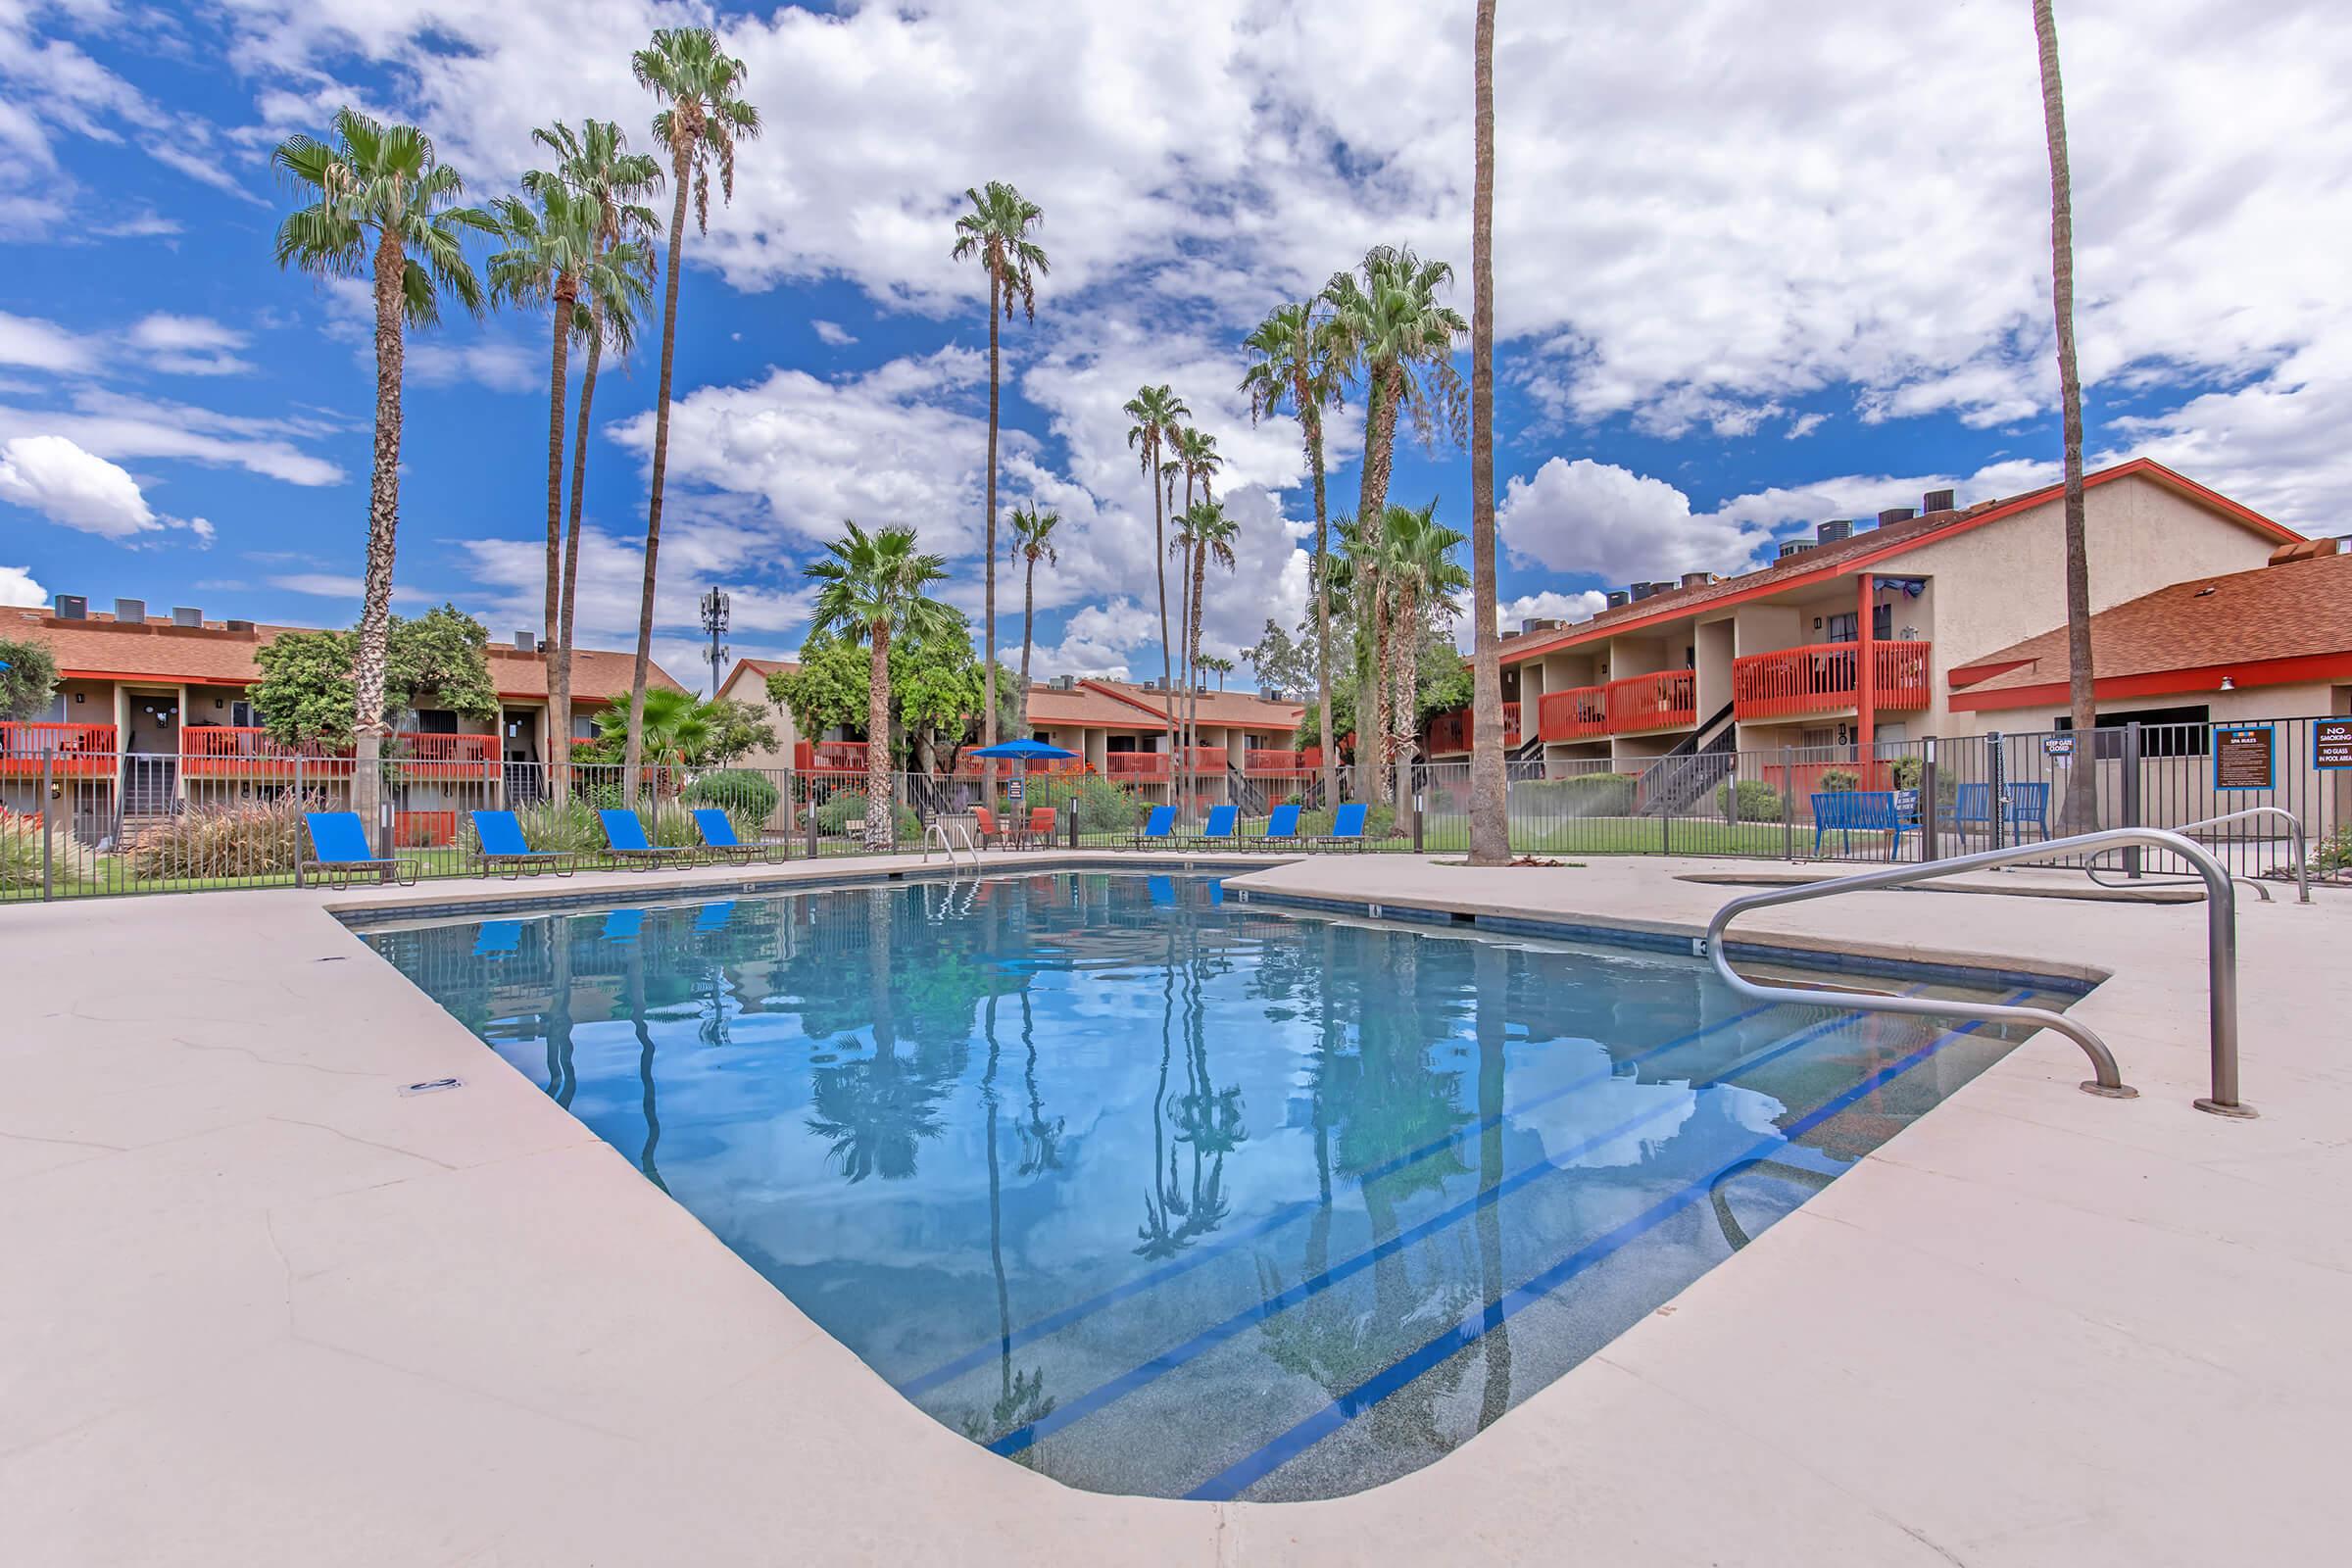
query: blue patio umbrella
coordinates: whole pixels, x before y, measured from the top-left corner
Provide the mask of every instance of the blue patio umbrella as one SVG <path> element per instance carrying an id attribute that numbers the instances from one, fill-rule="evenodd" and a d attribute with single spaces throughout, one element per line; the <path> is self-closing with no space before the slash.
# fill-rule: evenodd
<path id="1" fill-rule="evenodd" d="M 967 754 L 978 758 L 1028 760 L 1071 758 L 1077 755 L 1065 749 L 1032 740 L 1014 740 L 973 750 Z"/>

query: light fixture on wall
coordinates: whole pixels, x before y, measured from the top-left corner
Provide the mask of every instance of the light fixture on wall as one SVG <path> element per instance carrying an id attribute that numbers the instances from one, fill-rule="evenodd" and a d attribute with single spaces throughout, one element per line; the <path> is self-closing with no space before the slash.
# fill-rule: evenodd
<path id="1" fill-rule="evenodd" d="M 1824 623 L 1823 618 L 1818 616 L 1813 619 L 1813 629 L 1817 631 L 1822 630 Z"/>
<path id="2" fill-rule="evenodd" d="M 74 704 L 79 705 L 84 703 L 86 699 L 86 694 L 78 692 L 74 694 Z"/>
<path id="3" fill-rule="evenodd" d="M 2225 675 L 2221 681 L 2220 690 L 2226 692 L 2235 690 L 2234 680 L 2230 676 Z"/>

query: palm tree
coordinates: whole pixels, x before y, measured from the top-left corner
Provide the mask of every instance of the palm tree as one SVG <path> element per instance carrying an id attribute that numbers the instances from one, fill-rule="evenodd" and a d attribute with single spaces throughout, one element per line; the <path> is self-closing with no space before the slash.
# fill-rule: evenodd
<path id="1" fill-rule="evenodd" d="M 1376 639 L 1386 640 L 1393 628 L 1385 584 L 1379 579 L 1380 542 L 1399 411 L 1409 411 L 1422 441 L 1434 447 L 1442 432 L 1457 446 L 1466 438 L 1464 386 L 1450 360 L 1454 344 L 1469 328 L 1458 313 L 1437 302 L 1437 291 L 1452 282 L 1449 264 L 1422 259 L 1409 249 L 1381 246 L 1368 251 L 1355 274 L 1336 273 L 1323 293 L 1332 310 L 1335 351 L 1348 374 L 1362 377 L 1366 388 L 1366 430 L 1358 508 L 1372 579 L 1362 585 L 1361 608 Z M 1359 702 L 1358 735 L 1380 736 L 1384 694 L 1375 685 Z M 1360 777 L 1355 790 L 1361 800 L 1387 793 L 1385 769 L 1369 793 Z"/>
<path id="2" fill-rule="evenodd" d="M 990 369 L 987 468 L 985 486 L 984 682 L 983 746 L 997 743 L 995 611 L 996 498 L 1000 411 L 1000 308 L 1004 319 L 1010 319 L 1016 293 L 1030 321 L 1034 320 L 1035 277 L 1050 270 L 1045 252 L 1026 236 L 1031 226 L 1042 222 L 1042 210 L 1006 182 L 990 181 L 983 190 L 966 189 L 972 210 L 957 219 L 952 259 L 961 261 L 977 256 L 990 276 L 989 337 Z"/>
<path id="3" fill-rule="evenodd" d="M 624 748 L 631 732 L 641 735 L 643 758 L 658 767 L 681 768 L 699 763 L 719 732 L 723 721 L 717 704 L 682 690 L 666 687 L 650 690 L 638 724 L 631 726 L 625 710 L 608 706 L 595 714 L 599 748 L 607 755 Z"/>
<path id="4" fill-rule="evenodd" d="M 1035 506 L 1012 509 L 1009 519 L 1013 536 L 1012 557 L 1025 563 L 1023 636 L 1018 703 L 1019 734 L 1026 736 L 1028 728 L 1028 697 L 1034 619 L 1034 573 L 1040 558 L 1057 565 L 1059 558 L 1052 537 L 1061 520 L 1057 512 L 1041 512 Z"/>
<path id="5" fill-rule="evenodd" d="M 1474 94 L 1473 297 L 1471 359 L 1473 699 L 1469 863 L 1499 866 L 1509 858 L 1499 650 L 1494 428 L 1494 274 L 1492 242 L 1494 176 L 1494 50 L 1495 0 L 1478 0 L 1474 32 Z"/>
<path id="6" fill-rule="evenodd" d="M 1470 578 L 1453 558 L 1466 536 L 1436 521 L 1436 500 L 1419 510 L 1391 506 L 1381 541 L 1381 571 L 1392 598 L 1396 622 L 1388 641 L 1393 694 L 1385 769 L 1395 770 L 1395 805 L 1400 820 L 1408 809 L 1418 715 L 1416 693 L 1421 621 L 1428 610 L 1453 610 L 1459 590 L 1470 586 Z"/>
<path id="7" fill-rule="evenodd" d="M 1164 450 L 1172 444 L 1192 411 L 1165 383 L 1155 387 L 1145 386 L 1122 407 L 1125 415 L 1135 421 L 1127 434 L 1131 449 L 1140 449 L 1142 469 L 1152 490 L 1154 507 L 1154 543 L 1163 660 L 1163 688 L 1172 687 L 1173 670 L 1166 601 L 1164 521 L 1166 513 L 1161 457 Z"/>
<path id="8" fill-rule="evenodd" d="M 2052 194 L 2052 292 L 2060 385 L 2063 454 L 2063 517 L 2069 662 L 2069 708 L 2075 735 L 2092 735 L 2096 723 L 2083 484 L 2082 397 L 2075 342 L 2071 181 L 2057 38 L 2051 0 L 2034 0 L 2033 13 L 2036 37 Z M 2069 771 L 2061 817 L 2066 833 L 2085 832 L 2096 826 L 2096 771 L 2085 753 Z"/>
<path id="9" fill-rule="evenodd" d="M 1224 463 L 1217 451 L 1214 437 L 1189 425 L 1179 433 L 1174 446 L 1185 482 L 1186 509 L 1191 511 L 1196 485 L 1202 501 L 1213 500 L 1213 478 Z M 1183 714 L 1180 723 L 1180 741 L 1186 759 L 1188 779 L 1192 776 L 1191 759 L 1198 742 L 1197 671 L 1199 610 L 1197 602 L 1200 572 L 1198 562 L 1191 575 L 1193 597 L 1184 600 L 1188 606 L 1179 628 L 1190 626 L 1182 671 Z M 1177 718 L 1171 697 L 1170 719 Z"/>
<path id="10" fill-rule="evenodd" d="M 654 136 L 670 152 L 673 210 L 669 225 L 641 610 L 630 704 L 632 730 L 623 761 L 623 796 L 634 799 L 642 752 L 633 726 L 642 719 L 647 689 L 669 427 L 678 293 L 690 184 L 698 228 L 706 231 L 710 164 L 716 162 L 723 200 L 731 200 L 736 143 L 757 137 L 760 123 L 758 111 L 739 96 L 746 74 L 744 62 L 725 54 L 713 29 L 698 27 L 656 29 L 649 47 L 635 52 L 631 65 L 637 81 L 666 104 L 653 122 Z"/>
<path id="11" fill-rule="evenodd" d="M 573 445 L 568 512 L 557 623 L 551 628 L 548 763 L 558 800 L 567 797 L 572 725 L 570 684 L 576 584 L 591 414 L 603 351 L 608 342 L 624 358 L 634 346 L 638 318 L 650 293 L 651 242 L 662 233 L 659 216 L 638 201 L 662 183 L 660 165 L 649 155 L 628 153 L 625 137 L 614 122 L 588 120 L 578 134 L 562 122 L 532 131 L 533 140 L 559 155 L 556 171 L 526 172 L 523 185 L 534 193 L 558 182 L 596 206 L 596 247 L 580 291 L 587 303 L 584 336 L 587 349 Z"/>
<path id="12" fill-rule="evenodd" d="M 1194 754 L 1197 747 L 1197 696 L 1192 689 L 1197 685 L 1206 563 L 1213 557 L 1227 570 L 1235 569 L 1237 559 L 1232 544 L 1239 527 L 1214 502 L 1205 498 L 1189 508 L 1183 518 L 1179 544 L 1190 548 L 1192 565 L 1187 641 L 1187 706 L 1195 720 L 1187 726 L 1185 768 L 1196 794 L 1198 788 Z"/>
<path id="13" fill-rule="evenodd" d="M 1213 672 L 1218 676 L 1220 693 L 1226 689 L 1226 678 L 1234 672 L 1237 666 L 1233 659 L 1221 656 L 1201 655 L 1196 661 L 1198 666 L 1201 669 Z"/>
<path id="14" fill-rule="evenodd" d="M 1245 349 L 1253 357 L 1243 377 L 1242 389 L 1250 395 L 1252 423 L 1276 412 L 1286 399 L 1300 421 L 1312 481 L 1316 528 L 1315 541 L 1319 733 L 1326 802 L 1336 801 L 1338 760 L 1332 719 L 1330 650 L 1330 604 L 1327 586 L 1329 546 L 1322 415 L 1325 404 L 1338 405 L 1344 386 L 1327 306 L 1320 298 L 1278 308 L 1245 340 Z"/>
<path id="15" fill-rule="evenodd" d="M 845 538 L 827 545 L 828 558 L 808 564 L 805 574 L 821 583 L 811 616 L 810 636 L 838 635 L 854 645 L 863 641 L 869 648 L 869 686 L 864 844 L 869 851 L 893 848 L 895 815 L 889 784 L 891 690 L 887 657 L 894 635 L 936 635 L 949 625 L 953 611 L 925 594 L 924 589 L 947 575 L 943 557 L 917 553 L 912 528 L 885 527 L 870 535 L 852 520 Z"/>
<path id="16" fill-rule="evenodd" d="M 497 234 L 496 219 L 478 209 L 455 205 L 464 188 L 457 170 L 439 162 L 430 139 L 415 125 L 385 124 L 347 107 L 334 115 L 332 143 L 298 133 L 272 151 L 272 167 L 309 200 L 282 220 L 272 248 L 278 265 L 331 277 L 372 276 L 376 376 L 373 448 L 362 613 L 353 670 L 356 702 L 354 806 L 370 825 L 380 820 L 379 756 L 388 730 L 384 710 L 391 593 L 396 551 L 405 326 L 436 323 L 444 293 L 478 314 L 483 290 L 463 250 L 466 233 Z"/>

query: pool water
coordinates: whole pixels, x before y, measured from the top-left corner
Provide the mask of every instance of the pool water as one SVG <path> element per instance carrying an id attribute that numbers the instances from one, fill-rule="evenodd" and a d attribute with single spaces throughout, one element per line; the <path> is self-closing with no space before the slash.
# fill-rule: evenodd
<path id="1" fill-rule="evenodd" d="M 867 885 L 693 906 L 470 921 L 368 932 L 371 946 L 658 1184 L 906 1396 L 975 1443 L 1080 1488 L 1167 1496 L 1306 1499 L 1353 1492 L 1433 1462 L 1657 1307 L 2012 1048 L 1997 1032 L 1937 1021 L 1754 1004 L 1730 993 L 1695 959 L 1247 906 L 1207 877 L 1069 873 Z M 1997 994 L 1896 980 L 1850 982 L 1943 996 Z"/>

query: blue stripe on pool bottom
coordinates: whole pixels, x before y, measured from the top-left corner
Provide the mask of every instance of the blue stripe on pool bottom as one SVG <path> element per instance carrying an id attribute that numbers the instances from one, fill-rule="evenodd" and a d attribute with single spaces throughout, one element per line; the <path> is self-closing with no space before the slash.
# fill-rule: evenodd
<path id="1" fill-rule="evenodd" d="M 1587 1138 L 1561 1155 L 1547 1156 L 1434 1216 L 1197 1334 L 1181 1344 L 1060 1406 L 1037 1421 L 1004 1434 L 986 1446 L 1007 1457 L 1190 1362 L 1249 1328 L 1315 1296 L 1405 1247 L 1439 1233 L 1534 1181 L 1574 1167 L 1573 1161 L 1677 1107 L 1672 1102 L 1664 1102 L 1603 1133 Z M 1770 1049 L 1741 1058 L 1740 1069 L 1760 1065 L 1828 1034 L 1849 1027 L 1868 1015 L 1857 1013 L 1818 1022 Z M 1710 1087 L 1722 1078 L 1717 1074 L 1691 1087 Z"/>
<path id="2" fill-rule="evenodd" d="M 1785 1147 L 1982 1025 L 1972 1022 L 1948 1031 L 1830 1100 L 1788 1127 L 1760 1140 L 1748 1150 L 1592 1242 L 1351 1390 L 1186 1494 L 1187 1500 L 1229 1500 L 1425 1373 L 1480 1340 L 1488 1332 L 1549 1295 L 1707 1195 L 1724 1173 Z M 2022 989 L 2004 1000 L 2012 1004 L 2034 993 Z"/>
<path id="3" fill-rule="evenodd" d="M 1007 1339 L 993 1340 L 897 1387 L 904 1396 L 913 1398 L 956 1377 L 996 1361 L 1004 1351 L 1030 1344 L 1149 1289 L 1159 1286 L 1316 1210 L 1320 1200 L 1304 1200 L 1283 1205 L 1255 1224 L 1232 1233 L 1168 1263 L 1019 1328 Z M 1588 1075 L 1538 1095 L 1492 1117 L 1399 1154 L 1364 1172 L 1358 1184 L 1379 1179 L 1435 1154 L 1462 1140 L 1489 1131 L 1489 1121 L 1520 1115 L 1615 1076 L 1611 1070 Z M 1629 1066 L 1695 1042 L 1770 1010 L 1774 1004 L 1766 1004 L 1647 1049 L 1625 1059 Z"/>

